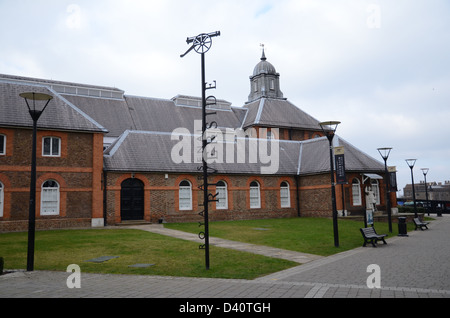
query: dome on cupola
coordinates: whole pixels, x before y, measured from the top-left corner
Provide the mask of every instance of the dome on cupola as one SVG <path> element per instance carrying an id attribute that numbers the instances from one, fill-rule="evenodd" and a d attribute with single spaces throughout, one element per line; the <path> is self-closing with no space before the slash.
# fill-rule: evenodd
<path id="1" fill-rule="evenodd" d="M 261 59 L 261 60 L 255 67 L 253 72 L 253 76 L 256 76 L 262 74 L 266 74 L 277 75 L 277 73 L 275 67 L 269 62 L 267 62 L 267 58 L 266 58 L 264 50 L 263 51 Z"/>

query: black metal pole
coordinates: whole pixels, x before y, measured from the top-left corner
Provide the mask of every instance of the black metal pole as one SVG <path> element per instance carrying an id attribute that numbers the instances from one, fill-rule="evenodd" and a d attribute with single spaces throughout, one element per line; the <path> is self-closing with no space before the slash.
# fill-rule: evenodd
<path id="1" fill-rule="evenodd" d="M 36 199 L 36 155 L 37 133 L 37 121 L 40 115 L 40 114 L 34 111 L 30 111 L 30 115 L 32 116 L 33 122 L 32 152 L 31 173 L 30 190 L 29 213 L 28 238 L 27 263 L 27 271 L 34 271 L 34 260 L 35 238 L 35 221 Z"/>
<path id="2" fill-rule="evenodd" d="M 426 196 L 426 209 L 428 212 L 428 216 L 430 216 L 429 202 L 428 195 L 426 175 L 426 173 L 423 173 L 424 175 L 425 188 Z"/>
<path id="3" fill-rule="evenodd" d="M 209 209 L 208 186 L 208 170 L 207 163 L 205 159 L 205 154 L 204 152 L 207 146 L 207 141 L 205 137 L 206 131 L 206 90 L 205 67 L 205 55 L 203 52 L 201 55 L 201 69 L 202 104 L 202 141 L 203 151 L 202 155 L 203 173 L 203 179 L 204 201 L 204 215 L 205 237 L 205 262 L 206 270 L 209 270 L 210 266 L 209 251 Z"/>
<path id="4" fill-rule="evenodd" d="M 36 156 L 37 134 L 37 123 L 40 117 L 50 102 L 53 97 L 47 94 L 31 92 L 32 93 L 22 93 L 18 95 L 23 98 L 24 98 L 29 111 L 29 113 L 33 122 L 32 145 L 31 175 L 30 180 L 30 190 L 29 213 L 28 236 L 27 263 L 27 271 L 34 271 L 34 260 L 35 238 L 36 209 L 36 171 L 37 161 Z M 40 110 L 36 110 L 36 100 L 42 101 L 46 101 L 45 106 Z M 33 100 L 33 106 L 31 109 L 28 99 Z"/>
<path id="5" fill-rule="evenodd" d="M 334 173 L 333 160 L 333 151 L 332 142 L 334 135 L 332 134 L 327 134 L 327 137 L 329 141 L 330 162 L 331 178 L 332 203 L 333 215 L 333 223 L 334 239 L 334 243 L 335 247 L 339 247 L 338 223 L 337 212 L 336 202 L 335 183 Z"/>
<path id="6" fill-rule="evenodd" d="M 386 206 L 388 217 L 389 232 L 392 233 L 392 227 L 391 210 L 390 191 L 390 187 L 389 174 L 387 166 L 387 158 L 385 158 L 383 157 L 385 164 L 385 174 L 386 194 Z"/>
<path id="7" fill-rule="evenodd" d="M 410 167 L 411 171 L 412 184 L 413 200 L 414 210 L 415 218 L 417 218 L 418 217 L 416 203 L 415 189 L 414 182 L 413 171 L 413 167 Z"/>

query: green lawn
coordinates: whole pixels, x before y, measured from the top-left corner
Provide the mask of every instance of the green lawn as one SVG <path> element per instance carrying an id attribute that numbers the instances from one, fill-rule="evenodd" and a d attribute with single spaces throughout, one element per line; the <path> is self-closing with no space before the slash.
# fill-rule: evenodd
<path id="1" fill-rule="evenodd" d="M 73 264 L 79 265 L 82 272 L 101 273 L 199 277 L 251 279 L 291 267 L 299 264 L 292 262 L 210 246 L 210 270 L 205 271 L 205 253 L 198 248 L 199 244 L 138 230 L 114 229 L 102 229 L 100 230 L 78 230 L 40 231 L 36 232 L 35 263 L 34 270 L 43 270 L 66 271 L 68 265 Z M 0 237 L 0 257 L 4 257 L 5 269 L 25 269 L 27 256 L 27 233 L 2 233 Z M 120 256 L 103 263 L 93 263 L 85 261 L 103 256 Z M 147 268 L 132 268 L 128 266 L 136 264 L 156 264 Z"/>
<path id="2" fill-rule="evenodd" d="M 289 219 L 278 219 L 235 221 L 210 222 L 210 236 L 249 243 L 264 245 L 296 251 L 326 256 L 362 246 L 363 240 L 359 229 L 365 225 L 362 221 L 356 221 L 348 219 L 338 219 L 339 248 L 334 247 L 334 239 L 332 219 L 322 218 L 291 218 Z M 177 223 L 175 224 L 164 224 L 168 228 L 194 233 L 198 233 L 198 223 Z M 398 236 L 398 225 L 395 223 L 392 224 L 393 233 L 389 233 L 388 223 L 378 222 L 374 224 L 377 232 L 390 235 L 388 237 Z M 408 224 L 408 231 L 414 230 L 414 224 Z"/>
<path id="3" fill-rule="evenodd" d="M 80 266 L 82 272 L 101 273 L 201 277 L 251 279 L 298 265 L 298 263 L 211 246 L 210 251 L 210 270 L 205 270 L 205 252 L 198 249 L 200 244 L 138 230 L 120 229 L 90 229 L 88 230 L 74 230 L 40 231 L 36 232 L 35 262 L 35 270 L 46 270 L 65 271 L 68 265 L 75 264 Z M 338 220 L 340 247 L 335 249 L 332 220 L 321 218 L 293 218 L 291 219 L 278 219 L 243 221 L 210 222 L 210 235 L 216 237 L 326 256 L 361 246 L 363 241 L 359 229 L 364 224 L 360 221 Z M 4 257 L 5 269 L 25 269 L 27 256 L 27 232 L 20 233 L 0 233 L 0 257 Z M 198 223 L 164 224 L 168 228 L 195 233 L 200 231 Z M 85 261 L 102 256 L 120 256 L 103 263 L 91 263 Z M 378 233 L 388 233 L 388 223 L 375 223 Z M 130 268 L 135 264 L 155 264 L 147 268 Z M 397 236 L 397 224 L 393 224 L 393 232 L 389 237 Z M 412 231 L 415 227 L 409 223 L 407 231 Z"/>

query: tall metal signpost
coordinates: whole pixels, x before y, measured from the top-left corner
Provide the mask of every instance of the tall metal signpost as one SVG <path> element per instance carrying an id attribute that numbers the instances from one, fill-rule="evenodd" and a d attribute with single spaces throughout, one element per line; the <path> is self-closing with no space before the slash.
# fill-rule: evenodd
<path id="1" fill-rule="evenodd" d="M 198 167 L 203 171 L 203 183 L 199 188 L 203 190 L 204 195 L 203 210 L 200 215 L 204 217 L 204 224 L 199 223 L 204 226 L 204 231 L 199 234 L 200 238 L 205 240 L 205 244 L 200 245 L 199 249 L 205 249 L 205 260 L 206 270 L 209 270 L 210 266 L 209 251 L 209 221 L 208 208 L 210 202 L 217 201 L 216 198 L 217 194 L 214 195 L 208 192 L 208 176 L 211 172 L 208 167 L 206 159 L 206 152 L 205 152 L 207 145 L 214 141 L 214 137 L 208 140 L 206 137 L 206 129 L 214 124 L 217 126 L 217 123 L 208 124 L 206 120 L 208 115 L 216 114 L 213 112 L 207 112 L 206 107 L 210 105 L 214 105 L 216 99 L 212 96 L 206 97 L 206 90 L 216 88 L 215 84 L 207 86 L 205 78 L 205 53 L 208 52 L 212 45 L 212 38 L 215 37 L 220 36 L 220 31 L 210 33 L 203 33 L 196 36 L 187 38 L 187 44 L 192 44 L 190 48 L 185 53 L 180 56 L 182 58 L 187 55 L 190 51 L 194 50 L 201 55 L 201 76 L 202 98 L 202 167 Z M 207 102 L 211 100 L 213 102 Z"/>

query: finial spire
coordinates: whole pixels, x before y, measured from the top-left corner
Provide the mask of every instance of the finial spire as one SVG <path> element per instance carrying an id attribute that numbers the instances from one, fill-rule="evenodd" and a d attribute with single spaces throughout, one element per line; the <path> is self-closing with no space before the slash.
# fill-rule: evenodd
<path id="1" fill-rule="evenodd" d="M 264 49 L 265 45 L 264 44 L 260 44 L 260 45 L 262 48 L 262 55 L 261 59 L 262 61 L 266 61 L 265 51 Z"/>

